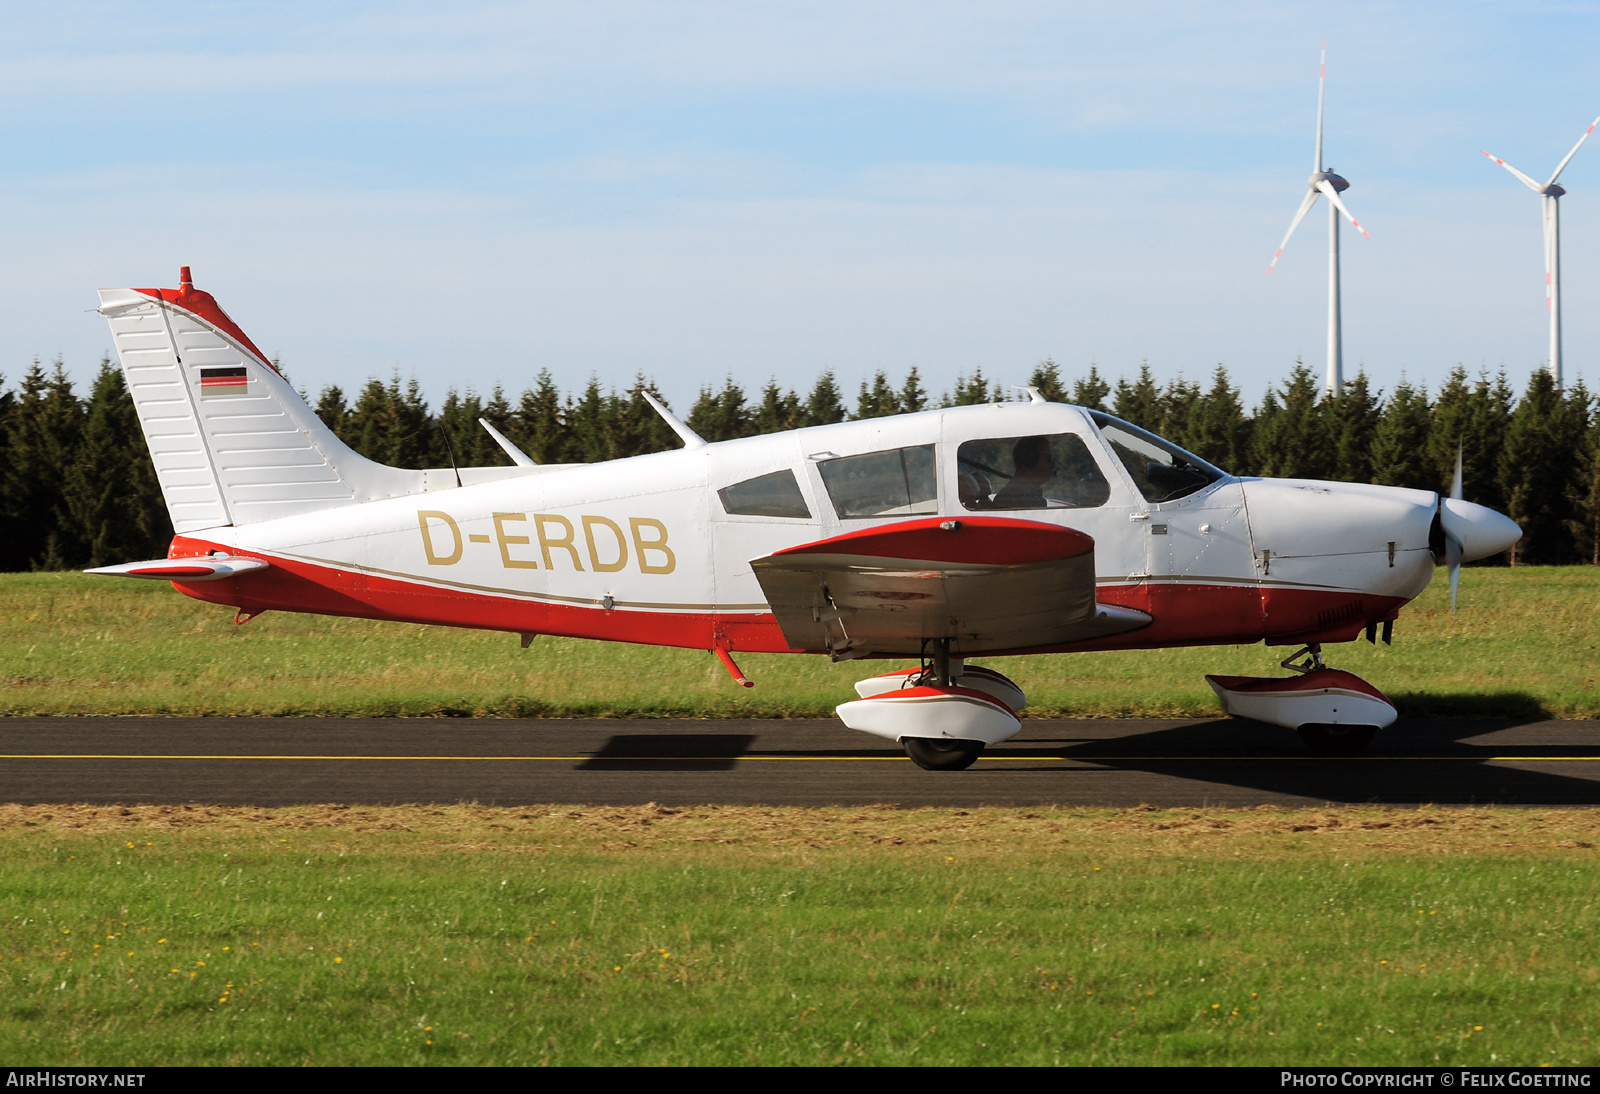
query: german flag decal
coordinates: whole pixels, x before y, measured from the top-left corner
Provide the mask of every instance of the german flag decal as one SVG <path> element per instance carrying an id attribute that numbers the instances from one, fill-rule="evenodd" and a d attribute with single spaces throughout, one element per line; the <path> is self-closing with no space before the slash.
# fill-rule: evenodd
<path id="1" fill-rule="evenodd" d="M 246 393 L 248 386 L 247 369 L 243 366 L 227 368 L 202 368 L 200 381 L 202 396 Z"/>

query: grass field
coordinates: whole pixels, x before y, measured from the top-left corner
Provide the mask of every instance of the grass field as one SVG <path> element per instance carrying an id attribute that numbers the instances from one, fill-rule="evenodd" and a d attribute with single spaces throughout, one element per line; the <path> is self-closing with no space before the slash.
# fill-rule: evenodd
<path id="1" fill-rule="evenodd" d="M 1483 810 L 1149 811 L 662 808 L 501 810 L 474 807 L 256 810 L 0 806 L 0 890 L 7 894 L 0 950 L 0 1054 L 10 1065 L 295 1064 L 1314 1064 L 1593 1065 L 1600 1061 L 1600 905 L 1594 886 L 1600 813 Z"/>
<path id="2" fill-rule="evenodd" d="M 303 1064 L 1321 1064 L 1594 1065 L 1600 1062 L 1600 901 L 1594 888 L 1600 811 L 1374 809 L 1190 811 L 436 807 L 255 809 L 0 805 L 0 1057 L 14 1065 Z M 864 667 L 799 657 L 746 657 L 755 690 L 736 689 L 709 654 L 540 638 L 528 652 L 507 635 L 272 614 L 236 628 L 229 612 L 154 585 L 50 574 L 0 576 L 0 714 L 812 715 L 829 713 Z M 1441 581 L 1401 616 L 1395 647 L 1338 646 L 1329 659 L 1380 683 L 1408 713 L 1599 715 L 1594 628 L 1600 572 L 1575 568 L 1468 571 L 1460 614 L 1448 613 Z M 1214 715 L 1204 671 L 1268 673 L 1282 654 L 1259 647 L 1014 659 L 1002 666 L 1027 686 L 1037 712 L 1096 715 Z"/>
<path id="3" fill-rule="evenodd" d="M 827 717 L 837 703 L 855 697 L 850 684 L 886 663 L 832 665 L 823 657 L 743 655 L 740 665 L 758 686 L 738 689 L 710 653 L 544 638 L 524 652 L 514 635 L 274 613 L 236 627 L 229 609 L 188 600 L 166 585 L 68 574 L 0 574 L 0 714 L 635 716 Z M 1390 694 L 1405 715 L 1600 717 L 1596 619 L 1600 611 L 1600 570 L 1589 567 L 1465 570 L 1460 612 L 1451 615 L 1442 577 L 1401 614 L 1393 648 L 1356 643 L 1326 649 L 1329 662 L 1367 677 Z M 1276 662 L 1289 651 L 1258 646 L 1005 658 L 990 661 L 1023 684 L 1035 715 L 1191 717 L 1220 713 L 1204 673 L 1278 674 Z"/>

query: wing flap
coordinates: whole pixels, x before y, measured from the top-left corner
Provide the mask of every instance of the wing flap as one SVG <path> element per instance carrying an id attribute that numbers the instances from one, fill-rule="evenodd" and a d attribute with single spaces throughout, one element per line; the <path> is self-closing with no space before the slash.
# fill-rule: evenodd
<path id="1" fill-rule="evenodd" d="M 951 639 L 951 654 L 963 656 L 1078 641 L 1134 629 L 1150 622 L 1144 613 L 1096 603 L 1093 539 L 1071 529 L 1025 520 L 980 517 L 957 520 L 930 518 L 901 522 L 790 548 L 750 562 L 786 641 L 795 649 L 826 650 L 836 658 L 919 653 L 927 639 Z"/>

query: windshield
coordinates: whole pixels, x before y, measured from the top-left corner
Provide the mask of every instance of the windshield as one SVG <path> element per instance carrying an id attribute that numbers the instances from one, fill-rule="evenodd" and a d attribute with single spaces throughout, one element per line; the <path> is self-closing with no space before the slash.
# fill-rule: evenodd
<path id="1" fill-rule="evenodd" d="M 1152 502 L 1172 501 L 1190 495 L 1226 477 L 1227 473 L 1192 454 L 1155 435 L 1121 420 L 1097 411 L 1089 411 L 1090 415 L 1146 500 Z"/>

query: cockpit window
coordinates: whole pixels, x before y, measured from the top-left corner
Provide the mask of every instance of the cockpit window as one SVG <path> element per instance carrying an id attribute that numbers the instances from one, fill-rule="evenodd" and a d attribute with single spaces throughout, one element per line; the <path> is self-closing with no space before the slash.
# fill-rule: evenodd
<path id="1" fill-rule="evenodd" d="M 811 519 L 811 515 L 792 470 L 786 469 L 741 482 L 717 491 L 726 512 L 730 515 Z"/>
<path id="2" fill-rule="evenodd" d="M 1071 433 L 1043 436 L 1001 438 L 966 441 L 958 449 L 958 491 L 963 508 L 974 511 L 1096 507 L 1105 504 L 1110 495 L 1110 486 L 1081 437 Z"/>
<path id="3" fill-rule="evenodd" d="M 929 445 L 826 460 L 819 463 L 819 470 L 838 517 L 844 519 L 884 516 L 934 515 L 938 512 L 934 449 Z"/>
<path id="4" fill-rule="evenodd" d="M 1152 502 L 1170 501 L 1190 495 L 1227 476 L 1225 472 L 1155 435 L 1104 413 L 1091 411 L 1090 415 L 1146 500 Z"/>

